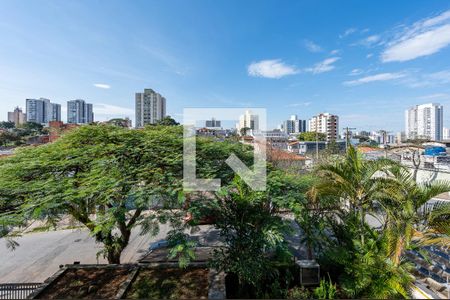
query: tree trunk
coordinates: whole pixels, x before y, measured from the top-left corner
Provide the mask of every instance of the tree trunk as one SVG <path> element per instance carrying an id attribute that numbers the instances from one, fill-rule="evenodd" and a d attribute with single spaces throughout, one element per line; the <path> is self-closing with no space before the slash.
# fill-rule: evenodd
<path id="1" fill-rule="evenodd" d="M 122 263 L 120 261 L 121 254 L 123 250 L 123 249 L 120 250 L 115 248 L 113 249 L 108 250 L 107 255 L 107 259 L 109 264 L 118 264 Z"/>
<path id="2" fill-rule="evenodd" d="M 365 216 L 365 212 L 363 208 L 361 206 L 360 213 L 360 218 L 361 226 L 360 230 L 361 232 L 360 237 L 361 235 L 361 242 L 363 246 L 365 242 L 364 236 L 364 232 Z"/>
<path id="3" fill-rule="evenodd" d="M 421 163 L 420 150 L 414 150 L 413 154 L 412 155 L 412 160 L 414 168 L 413 174 L 413 178 L 414 182 L 417 182 L 417 174 Z M 416 153 L 417 155 L 417 160 L 416 157 Z"/>

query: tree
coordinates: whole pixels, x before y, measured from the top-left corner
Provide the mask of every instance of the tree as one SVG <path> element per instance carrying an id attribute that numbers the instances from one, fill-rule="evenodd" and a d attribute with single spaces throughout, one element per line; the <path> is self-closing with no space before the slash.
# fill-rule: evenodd
<path id="1" fill-rule="evenodd" d="M 388 254 L 395 265 L 399 265 L 405 250 L 411 248 L 413 240 L 417 244 L 430 242 L 445 244 L 449 242 L 449 235 L 450 205 L 445 204 L 434 207 L 429 208 L 425 206 L 428 201 L 438 195 L 450 191 L 450 183 L 445 181 L 438 181 L 430 183 L 417 184 L 412 173 L 402 167 L 398 167 L 391 170 L 391 174 L 396 180 L 391 182 L 384 190 L 384 196 L 379 199 L 386 213 L 385 230 L 387 236 L 388 246 Z"/>
<path id="2" fill-rule="evenodd" d="M 288 222 L 279 215 L 279 208 L 286 208 L 299 193 L 297 189 L 300 185 L 294 180 L 299 178 L 285 174 L 279 171 L 271 171 L 268 177 L 267 190 L 263 192 L 256 192 L 252 190 L 239 178 L 235 178 L 231 185 L 225 187 L 215 195 L 215 200 L 209 202 L 210 210 L 216 221 L 214 226 L 219 230 L 219 234 L 225 245 L 214 252 L 212 264 L 215 268 L 234 274 L 238 277 L 240 286 L 250 285 L 255 291 L 260 292 L 262 280 L 272 271 L 273 254 L 278 253 L 280 259 L 290 257 L 286 248 L 285 237 L 290 228 Z"/>
<path id="3" fill-rule="evenodd" d="M 162 119 L 157 121 L 156 124 L 156 125 L 171 126 L 175 126 L 179 125 L 179 123 L 175 121 L 172 117 L 168 116 L 167 116 L 163 118 Z"/>
<path id="4" fill-rule="evenodd" d="M 362 231 L 365 221 L 366 213 L 372 209 L 381 187 L 388 179 L 380 176 L 379 172 L 386 172 L 392 167 L 396 165 L 395 162 L 386 159 L 382 159 L 374 161 L 364 160 L 354 147 L 350 145 L 345 158 L 334 163 L 319 166 L 317 170 L 321 181 L 317 187 L 320 193 L 337 197 L 343 200 L 342 206 L 345 207 L 347 201 L 351 212 L 359 215 Z M 361 231 L 361 242 L 364 243 L 364 235 Z"/>
<path id="5" fill-rule="evenodd" d="M 408 291 L 412 278 L 409 272 L 410 264 L 405 262 L 400 265 L 394 265 L 386 256 L 387 244 L 384 234 L 377 231 L 366 224 L 363 225 L 363 233 L 365 236 L 365 243 L 361 243 L 360 237 L 361 231 L 360 229 L 361 225 L 357 217 L 352 214 L 339 214 L 340 218 L 331 222 L 334 232 L 339 233 L 329 240 L 330 244 L 321 256 L 321 265 L 325 270 L 331 266 L 330 274 L 337 277 L 341 289 L 346 293 L 348 298 L 371 298 L 380 299 L 403 298 L 410 298 Z"/>
<path id="6" fill-rule="evenodd" d="M 327 151 L 331 154 L 339 154 L 340 150 L 339 146 L 337 142 L 333 140 L 334 141 L 330 141 L 327 146 Z"/>
<path id="7" fill-rule="evenodd" d="M 326 135 L 325 133 L 307 132 L 303 132 L 298 135 L 298 140 L 301 141 L 326 141 Z"/>
<path id="8" fill-rule="evenodd" d="M 244 127 L 240 129 L 240 135 L 242 136 L 246 136 L 249 130 L 250 130 L 252 129 L 248 127 Z"/>
<path id="9" fill-rule="evenodd" d="M 44 131 L 44 126 L 41 124 L 33 122 L 27 122 L 23 124 L 18 128 L 21 130 L 21 136 L 39 135 L 43 133 Z"/>
<path id="10" fill-rule="evenodd" d="M 108 121 L 106 122 L 110 125 L 126 128 L 128 128 L 130 126 L 131 122 L 128 118 L 115 118 Z"/>
<path id="11" fill-rule="evenodd" d="M 183 171 L 183 136 L 181 127 L 167 126 L 148 127 L 143 130 L 126 130 L 122 128 L 105 125 L 89 125 L 74 129 L 55 142 L 37 147 L 23 149 L 14 156 L 0 160 L 0 199 L 5 202 L 12 201 L 15 205 L 2 216 L 0 222 L 4 233 L 10 224 L 17 225 L 18 221 L 25 223 L 37 219 L 43 219 L 53 223 L 62 218 L 70 216 L 87 228 L 97 241 L 104 245 L 103 254 L 110 263 L 120 263 L 120 255 L 129 242 L 131 230 L 139 224 L 143 225 L 144 230 L 156 232 L 156 221 L 167 220 L 167 216 L 160 214 L 143 215 L 144 211 L 151 209 L 162 209 L 181 208 L 183 199 L 181 182 Z M 205 139 L 199 139 L 197 143 L 198 163 L 197 173 L 204 178 L 219 178 L 225 183 L 233 178 L 233 172 L 224 162 L 232 152 L 248 163 L 252 158 L 250 148 L 239 143 L 215 142 Z M 177 232 L 172 232 L 175 240 Z M 174 217 L 181 219 L 179 214 Z M 181 225 L 176 228 L 182 229 Z"/>
<path id="12" fill-rule="evenodd" d="M 0 131 L 0 145 L 7 146 L 11 143 L 12 143 L 20 141 L 20 138 L 16 133 L 7 131 Z"/>
<path id="13" fill-rule="evenodd" d="M 15 128 L 15 123 L 13 122 L 7 121 L 3 121 L 1 122 L 0 123 L 0 128 L 7 129 L 11 129 Z"/>

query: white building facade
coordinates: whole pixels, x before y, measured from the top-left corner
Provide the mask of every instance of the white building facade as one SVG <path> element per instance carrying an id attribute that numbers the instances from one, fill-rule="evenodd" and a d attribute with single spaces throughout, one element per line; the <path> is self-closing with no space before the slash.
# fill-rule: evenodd
<path id="1" fill-rule="evenodd" d="M 334 141 L 338 139 L 339 125 L 339 119 L 337 115 L 333 115 L 329 113 L 322 113 L 318 115 L 311 118 L 308 122 L 308 130 L 312 132 L 325 133 L 328 141 Z"/>
<path id="2" fill-rule="evenodd" d="M 239 123 L 237 125 L 237 130 L 239 134 L 241 134 L 243 129 L 254 131 L 259 131 L 259 119 L 258 115 L 252 114 L 251 110 L 247 110 L 244 114 L 245 115 L 241 115 L 239 119 Z"/>
<path id="3" fill-rule="evenodd" d="M 431 103 L 427 104 L 417 105 L 412 107 L 405 111 L 405 131 L 407 139 L 423 138 L 430 139 L 435 141 L 439 141 L 443 139 L 443 106 L 439 104 L 435 103 Z"/>
<path id="4" fill-rule="evenodd" d="M 135 116 L 136 128 L 141 128 L 148 124 L 155 124 L 166 116 L 166 99 L 158 93 L 151 89 L 144 89 L 144 93 L 135 93 Z"/>

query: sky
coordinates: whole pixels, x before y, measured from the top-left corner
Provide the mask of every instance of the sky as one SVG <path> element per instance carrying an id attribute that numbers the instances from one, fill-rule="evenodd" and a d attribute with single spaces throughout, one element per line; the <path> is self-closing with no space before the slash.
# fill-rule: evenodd
<path id="1" fill-rule="evenodd" d="M 83 99 L 93 104 L 97 121 L 128 116 L 134 120 L 134 94 L 146 88 L 153 88 L 167 99 L 167 113 L 180 121 L 184 107 L 266 107 L 269 127 L 276 127 L 294 113 L 304 120 L 324 111 L 340 116 L 340 127 L 350 126 L 362 130 L 385 130 L 396 132 L 404 129 L 404 110 L 413 105 L 434 102 L 444 104 L 444 127 L 450 127 L 450 1 L 444 1 L 234 1 L 230 0 L 136 1 L 93 0 L 51 1 L 0 0 L 0 120 L 7 118 L 7 112 L 18 106 L 25 108 L 25 99 L 45 97 L 63 105 L 63 120 L 66 119 L 66 100 Z"/>

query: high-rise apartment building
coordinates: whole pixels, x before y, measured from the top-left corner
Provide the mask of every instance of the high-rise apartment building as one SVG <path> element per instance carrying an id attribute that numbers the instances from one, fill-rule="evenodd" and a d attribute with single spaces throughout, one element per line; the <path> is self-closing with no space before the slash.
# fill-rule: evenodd
<path id="1" fill-rule="evenodd" d="M 145 126 L 147 124 L 154 124 L 158 121 L 162 119 L 166 116 L 166 99 L 158 93 L 151 89 L 144 89 L 144 93 L 136 93 L 135 98 L 135 106 L 136 128 L 140 128 Z"/>
<path id="2" fill-rule="evenodd" d="M 258 115 L 254 115 L 250 110 L 247 110 L 244 115 L 241 115 L 239 119 L 239 124 L 238 122 L 237 127 L 238 133 L 243 133 L 242 131 L 243 129 L 255 131 L 259 131 L 259 119 Z"/>
<path id="3" fill-rule="evenodd" d="M 304 132 L 307 130 L 306 125 L 306 120 L 302 120 L 298 119 L 297 115 L 291 115 L 291 117 L 289 120 L 285 120 L 282 125 L 282 130 L 287 134 L 299 133 Z"/>
<path id="4" fill-rule="evenodd" d="M 210 120 L 206 120 L 205 125 L 206 128 L 221 128 L 221 121 L 219 120 L 217 120 L 213 118 Z"/>
<path id="5" fill-rule="evenodd" d="M 318 115 L 311 118 L 308 123 L 309 131 L 314 132 L 322 133 L 326 134 L 327 141 L 335 141 L 338 137 L 339 123 L 339 119 L 337 115 L 333 115 L 328 113 L 322 113 Z"/>
<path id="6" fill-rule="evenodd" d="M 52 121 L 61 121 L 61 104 L 51 103 L 50 99 L 41 98 L 39 99 L 26 99 L 26 121 L 31 122 L 43 124 L 47 124 Z"/>
<path id="7" fill-rule="evenodd" d="M 443 130 L 443 140 L 449 140 L 450 138 L 450 128 L 448 128 L 444 127 Z"/>
<path id="8" fill-rule="evenodd" d="M 74 100 L 67 101 L 67 123 L 72 124 L 85 124 L 94 122 L 93 105 L 84 101 L 86 100 L 79 99 Z"/>
<path id="9" fill-rule="evenodd" d="M 8 121 L 14 123 L 16 127 L 25 123 L 26 121 L 26 114 L 22 112 L 22 109 L 18 107 L 16 107 L 13 112 L 8 112 Z"/>
<path id="10" fill-rule="evenodd" d="M 59 104 L 51 103 L 51 107 L 50 105 L 51 110 L 49 110 L 49 114 L 48 118 L 49 122 L 52 121 L 61 121 L 61 105 Z"/>
<path id="11" fill-rule="evenodd" d="M 437 103 L 429 103 L 427 104 L 417 105 L 412 107 L 405 111 L 405 131 L 407 139 L 423 138 L 430 139 L 435 141 L 439 141 L 443 139 L 443 106 Z"/>

